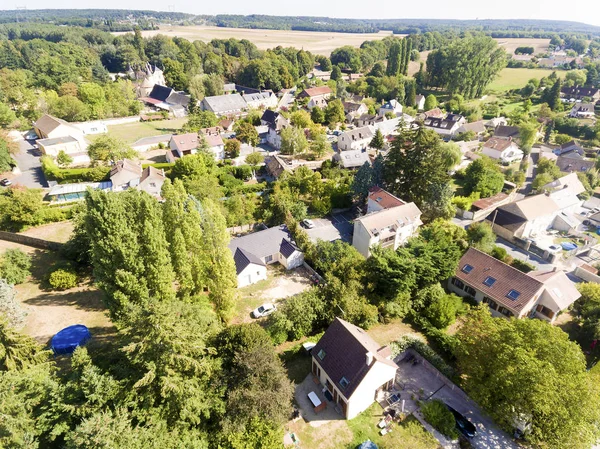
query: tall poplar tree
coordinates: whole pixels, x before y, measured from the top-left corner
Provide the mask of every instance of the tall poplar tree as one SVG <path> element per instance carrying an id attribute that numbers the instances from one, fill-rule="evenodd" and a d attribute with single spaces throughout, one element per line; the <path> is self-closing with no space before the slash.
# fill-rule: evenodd
<path id="1" fill-rule="evenodd" d="M 396 76 L 399 72 L 400 68 L 401 56 L 401 45 L 399 41 L 395 41 L 391 46 L 388 53 L 386 75 L 391 76 Z"/>

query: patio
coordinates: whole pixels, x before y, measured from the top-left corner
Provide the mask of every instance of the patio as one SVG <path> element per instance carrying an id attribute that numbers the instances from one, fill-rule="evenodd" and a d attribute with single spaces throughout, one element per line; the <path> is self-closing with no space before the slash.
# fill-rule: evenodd
<path id="1" fill-rule="evenodd" d="M 333 401 L 326 398 L 323 392 L 325 387 L 320 383 L 316 383 L 312 374 L 309 374 L 301 384 L 297 385 L 295 392 L 295 399 L 301 412 L 301 417 L 310 425 L 314 427 L 319 427 L 331 421 L 344 419 L 339 409 Z M 325 408 L 317 412 L 308 396 L 310 392 L 314 392 Z"/>

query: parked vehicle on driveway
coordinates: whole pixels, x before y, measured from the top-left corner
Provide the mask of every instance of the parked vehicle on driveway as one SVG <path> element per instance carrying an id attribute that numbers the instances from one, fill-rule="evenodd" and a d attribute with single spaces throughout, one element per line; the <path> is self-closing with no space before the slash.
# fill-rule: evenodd
<path id="1" fill-rule="evenodd" d="M 453 408 L 446 404 L 446 406 L 449 410 L 454 416 L 456 423 L 456 427 L 465 437 L 471 438 L 475 436 L 476 431 L 476 427 L 465 417 Z"/>
<path id="2" fill-rule="evenodd" d="M 561 246 L 556 244 L 551 244 L 547 249 L 549 253 L 555 254 L 559 253 L 562 251 L 562 247 Z"/>
<path id="3" fill-rule="evenodd" d="M 309 229 L 313 229 L 315 227 L 315 223 L 311 220 L 309 219 L 304 219 L 303 221 L 302 219 L 302 224 L 305 228 Z"/>
<path id="4" fill-rule="evenodd" d="M 5 178 L 1 180 L 0 181 L 0 185 L 7 187 L 8 186 L 12 185 L 12 183 L 9 179 Z"/>
<path id="5" fill-rule="evenodd" d="M 276 310 L 276 306 L 270 303 L 266 303 L 260 306 L 251 313 L 254 318 L 258 318 L 267 316 L 274 312 Z"/>

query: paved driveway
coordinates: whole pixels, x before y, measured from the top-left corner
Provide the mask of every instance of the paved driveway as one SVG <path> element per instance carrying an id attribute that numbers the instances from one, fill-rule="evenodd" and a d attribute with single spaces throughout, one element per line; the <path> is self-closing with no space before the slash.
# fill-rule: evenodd
<path id="1" fill-rule="evenodd" d="M 536 266 L 536 269 L 552 268 L 554 266 L 552 264 L 536 256 L 521 249 L 509 242 L 499 237 L 496 240 L 496 245 L 500 247 L 505 249 L 509 255 L 515 259 L 519 259 L 526 262 L 530 263 Z"/>
<path id="2" fill-rule="evenodd" d="M 14 176 L 11 180 L 15 185 L 19 184 L 29 188 L 47 188 L 48 186 L 46 180 L 42 171 L 39 159 L 41 152 L 33 147 L 32 141 L 22 140 L 18 140 L 19 152 L 14 157 L 21 172 L 19 175 Z"/>
<path id="3" fill-rule="evenodd" d="M 397 372 L 397 381 L 405 386 L 401 394 L 401 398 L 409 401 L 412 395 L 419 396 L 424 400 L 432 398 L 441 400 L 451 406 L 473 423 L 477 429 L 476 435 L 470 441 L 473 447 L 479 449 L 518 449 L 517 445 L 506 432 L 497 427 L 493 421 L 469 398 L 456 386 L 446 384 L 441 378 L 438 372 L 427 368 L 421 363 L 415 364 L 397 361 L 399 368 Z"/>
<path id="4" fill-rule="evenodd" d="M 353 225 L 351 216 L 349 212 L 339 214 L 335 214 L 330 217 L 312 219 L 315 225 L 314 229 L 306 229 L 307 233 L 313 242 L 320 240 L 329 241 L 342 240 L 352 244 Z"/>

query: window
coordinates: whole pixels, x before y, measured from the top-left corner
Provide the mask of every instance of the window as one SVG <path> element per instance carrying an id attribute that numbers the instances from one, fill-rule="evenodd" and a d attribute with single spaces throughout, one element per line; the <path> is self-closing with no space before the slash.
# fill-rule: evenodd
<path id="1" fill-rule="evenodd" d="M 500 306 L 497 311 L 504 315 L 508 317 L 513 316 L 513 313 L 509 310 L 504 307 Z"/>
<path id="2" fill-rule="evenodd" d="M 273 256 L 271 255 L 269 255 L 265 257 L 265 263 L 268 263 L 272 261 L 273 260 Z"/>
<path id="3" fill-rule="evenodd" d="M 476 290 L 470 286 L 469 285 L 465 285 L 464 290 L 466 293 L 474 297 L 475 297 L 476 293 Z"/>
<path id="4" fill-rule="evenodd" d="M 516 290 L 512 289 L 511 289 L 508 294 L 507 297 L 512 300 L 517 300 L 519 297 L 520 296 L 520 292 Z"/>
<path id="5" fill-rule="evenodd" d="M 492 299 L 488 297 L 484 297 L 483 302 L 484 303 L 488 304 L 491 309 L 496 310 L 498 309 L 498 304 Z"/>
<path id="6" fill-rule="evenodd" d="M 460 279 L 453 277 L 451 282 L 453 282 L 451 283 L 460 289 L 462 289 L 464 288 L 464 284 Z"/>
<path id="7" fill-rule="evenodd" d="M 462 269 L 463 272 L 467 274 L 468 274 L 472 271 L 474 267 L 468 264 L 465 264 Z"/>
<path id="8" fill-rule="evenodd" d="M 538 304 L 536 308 L 536 311 L 547 317 L 551 319 L 554 317 L 555 313 L 550 309 L 540 304 Z"/>
<path id="9" fill-rule="evenodd" d="M 343 376 L 339 383 L 342 388 L 342 389 L 346 389 L 349 384 L 349 381 L 344 377 Z"/>
<path id="10" fill-rule="evenodd" d="M 320 360 L 323 360 L 325 358 L 326 354 L 326 352 L 322 349 L 318 352 L 317 356 L 318 356 Z"/>
<path id="11" fill-rule="evenodd" d="M 483 284 L 487 286 L 487 287 L 491 287 L 495 284 L 496 280 L 496 279 L 490 276 L 488 276 L 483 282 Z"/>

